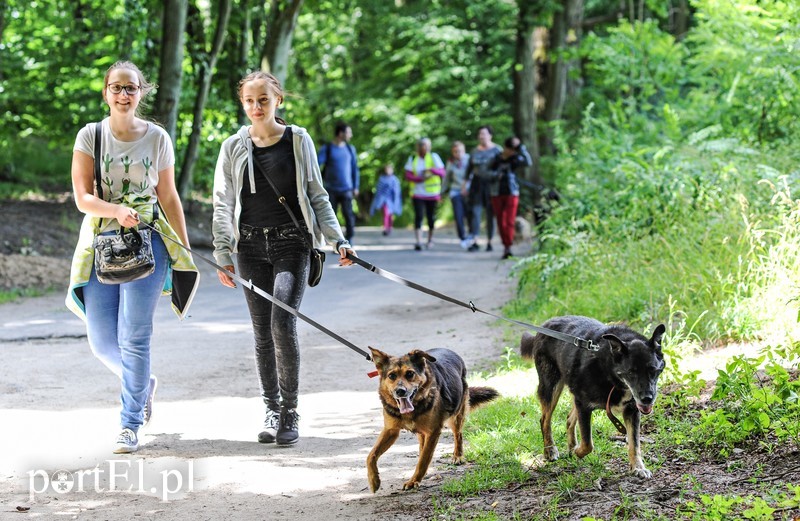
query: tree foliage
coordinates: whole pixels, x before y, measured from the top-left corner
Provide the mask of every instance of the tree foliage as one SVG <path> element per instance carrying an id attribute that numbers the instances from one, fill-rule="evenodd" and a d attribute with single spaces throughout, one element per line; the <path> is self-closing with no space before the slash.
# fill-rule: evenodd
<path id="1" fill-rule="evenodd" d="M 482 123 L 494 124 L 500 137 L 511 133 L 512 70 L 517 4 L 510 0 L 476 3 L 463 0 L 451 2 L 373 2 L 353 0 L 307 0 L 297 20 L 285 87 L 295 95 L 287 99 L 284 116 L 290 121 L 310 129 L 318 144 L 330 139 L 335 121 L 342 119 L 352 124 L 365 175 L 361 192 L 369 192 L 380 165 L 391 161 L 398 167 L 413 150 L 413 142 L 423 134 L 432 137 L 435 149 L 444 155 L 455 138 L 474 143 L 474 129 Z M 36 186 L 67 186 L 70 153 L 77 128 L 106 114 L 100 95 L 104 70 L 117 59 L 130 58 L 158 83 L 162 15 L 160 3 L 119 0 L 94 0 L 78 3 L 10 0 L 7 4 L 0 59 L 3 65 L 0 111 L 8 122 L 0 131 L 0 171 L 7 187 L 47 178 Z M 219 144 L 243 122 L 234 86 L 245 73 L 260 66 L 270 11 L 276 5 L 240 0 L 234 4 L 228 37 L 213 78 L 203 114 L 201 147 L 194 173 L 194 185 L 201 194 L 208 191 Z M 191 2 L 187 26 L 186 51 L 175 141 L 178 161 L 182 161 L 196 118 L 192 113 L 217 16 L 217 0 L 204 5 Z M 29 153 L 44 143 L 55 152 L 49 166 Z"/>
<path id="2" fill-rule="evenodd" d="M 697 0 L 675 4 L 690 18 L 689 31 L 662 2 L 584 1 L 582 38 L 545 59 L 568 59 L 571 85 L 561 119 L 545 122 L 552 143 L 538 173 L 562 195 L 542 231 L 542 251 L 520 270 L 525 309 L 547 314 L 577 312 L 647 322 L 672 311 L 676 301 L 687 317 L 705 316 L 704 333 L 717 338 L 753 336 L 765 322 L 743 306 L 758 292 L 752 278 L 764 261 L 753 251 L 770 251 L 769 241 L 755 249 L 764 229 L 782 222 L 763 181 L 794 190 L 800 105 L 797 98 L 800 5 L 778 0 Z M 309 128 L 319 147 L 331 138 L 336 120 L 350 123 L 363 172 L 362 193 L 369 194 L 381 164 L 392 163 L 399 169 L 419 136 L 429 136 L 437 152 L 446 155 L 450 142 L 459 139 L 472 146 L 477 125 L 493 124 L 498 142 L 512 132 L 515 108 L 514 72 L 521 4 L 515 1 L 421 0 L 305 0 L 296 22 L 285 85 L 289 92 L 283 114 L 289 121 Z M 71 149 L 76 130 L 106 113 L 100 95 L 103 72 L 115 59 L 130 58 L 153 76 L 160 66 L 162 4 L 148 0 L 87 0 L 79 3 L 8 0 L 1 5 L 0 90 L 0 191 L 68 187 Z M 180 162 L 193 134 L 199 137 L 193 180 L 198 197 L 207 197 L 220 143 L 244 122 L 236 94 L 236 83 L 247 71 L 260 67 L 273 7 L 290 3 L 235 1 L 217 66 L 207 60 L 214 32 L 219 23 L 220 1 L 190 3 L 175 142 Z M 548 29 L 575 1 L 541 0 L 538 12 L 521 14 Z M 615 298 L 609 298 L 609 281 L 632 280 Z M 213 71 L 205 104 L 195 105 L 210 67 Z M 577 289 L 566 283 L 584 281 Z"/>

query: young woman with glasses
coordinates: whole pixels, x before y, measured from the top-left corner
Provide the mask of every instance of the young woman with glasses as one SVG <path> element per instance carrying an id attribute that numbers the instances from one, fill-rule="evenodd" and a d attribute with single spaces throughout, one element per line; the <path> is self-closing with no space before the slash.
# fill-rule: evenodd
<path id="1" fill-rule="evenodd" d="M 128 453 L 138 450 L 138 429 L 150 420 L 157 381 L 150 368 L 150 343 L 156 304 L 163 290 L 171 288 L 173 306 L 181 318 L 187 312 L 200 277 L 190 255 L 174 241 L 189 245 L 182 206 L 174 181 L 174 150 L 170 137 L 164 129 L 138 115 L 143 101 L 153 87 L 134 63 L 123 61 L 110 66 L 105 76 L 102 96 L 110 114 L 100 122 L 87 124 L 78 133 L 74 147 L 72 166 L 72 182 L 76 205 L 85 215 L 72 264 L 67 306 L 86 322 L 88 341 L 95 356 L 121 380 L 121 431 L 116 440 L 114 453 Z M 136 227 L 141 222 L 154 226 L 160 233 L 152 233 L 152 246 L 155 259 L 155 271 L 145 278 L 119 284 L 102 284 L 95 275 L 93 239 L 96 235 L 119 233 L 120 228 Z M 100 125 L 100 185 L 102 193 L 95 189 L 95 129 Z"/>

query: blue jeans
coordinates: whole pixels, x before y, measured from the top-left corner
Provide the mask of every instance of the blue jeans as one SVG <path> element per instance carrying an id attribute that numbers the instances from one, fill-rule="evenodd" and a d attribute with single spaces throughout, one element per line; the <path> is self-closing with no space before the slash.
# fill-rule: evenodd
<path id="1" fill-rule="evenodd" d="M 353 197 L 353 191 L 337 192 L 330 191 L 329 194 L 330 202 L 334 213 L 336 215 L 339 205 L 341 205 L 345 223 L 345 238 L 350 242 L 354 235 L 355 221 L 356 220 L 352 205 Z"/>
<path id="2" fill-rule="evenodd" d="M 491 205 L 484 206 L 477 204 L 471 205 L 472 218 L 470 222 L 470 233 L 476 238 L 478 237 L 480 229 L 480 225 L 484 208 L 486 211 L 486 229 L 488 242 L 492 241 L 494 230 L 494 219 L 493 210 Z"/>
<path id="3" fill-rule="evenodd" d="M 471 212 L 470 227 L 470 234 L 477 239 L 480 231 L 480 225 L 484 210 L 486 213 L 486 230 L 488 244 L 492 240 L 494 232 L 494 218 L 492 205 L 490 195 L 490 189 L 487 182 L 481 179 L 476 179 L 470 187 L 469 202 L 469 207 Z"/>
<path id="4" fill-rule="evenodd" d="M 115 285 L 103 284 L 98 281 L 93 267 L 89 283 L 83 288 L 86 316 L 88 341 L 95 356 L 121 379 L 121 426 L 137 432 L 143 421 L 143 409 L 148 395 L 150 376 L 150 344 L 153 328 L 153 319 L 158 299 L 162 293 L 169 266 L 169 260 L 166 248 L 159 234 L 152 233 L 152 244 L 156 267 L 154 273 L 142 279 Z"/>
<path id="5" fill-rule="evenodd" d="M 465 222 L 468 222 L 467 209 L 465 198 L 460 194 L 451 197 L 451 201 L 458 237 L 463 241 L 466 237 Z"/>
<path id="6" fill-rule="evenodd" d="M 309 248 L 302 235 L 309 232 L 296 228 L 293 224 L 270 228 L 254 228 L 242 223 L 237 260 L 240 275 L 277 299 L 296 309 L 300 306 L 306 285 L 309 271 Z M 263 400 L 269 409 L 277 411 L 281 406 L 292 409 L 297 407 L 300 355 L 295 316 L 252 291 L 244 289 L 254 331 L 256 364 Z"/>

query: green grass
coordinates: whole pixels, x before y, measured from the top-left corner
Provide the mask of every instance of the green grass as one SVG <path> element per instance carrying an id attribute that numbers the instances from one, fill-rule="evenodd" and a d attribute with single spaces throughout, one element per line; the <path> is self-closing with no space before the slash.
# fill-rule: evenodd
<path id="1" fill-rule="evenodd" d="M 623 445 L 611 439 L 617 433 L 602 411 L 594 411 L 592 424 L 594 451 L 582 459 L 568 457 L 566 446 L 566 418 L 572 402 L 566 390 L 554 414 L 553 435 L 561 458 L 550 463 L 543 460 L 539 405 L 533 394 L 521 397 L 504 397 L 471 412 L 465 426 L 466 458 L 471 465 L 462 475 L 445 481 L 434 493 L 433 504 L 436 519 L 563 519 L 571 514 L 583 495 L 595 491 L 597 482 L 606 486 L 626 473 L 627 453 Z M 665 379 L 659 399 L 659 413 L 642 418 L 643 434 L 652 440 L 643 447 L 647 467 L 655 474 L 678 457 L 686 465 L 703 465 L 733 447 L 728 435 L 736 434 L 737 442 L 750 440 L 749 451 L 772 452 L 766 439 L 782 439 L 797 446 L 800 441 L 783 426 L 800 424 L 800 411 L 793 404 L 796 381 L 776 369 L 773 381 L 753 381 L 753 373 L 760 359 L 737 359 L 720 385 L 727 391 L 704 407 L 695 406 L 706 384 L 693 373 L 676 369 L 671 385 Z M 705 488 L 708 484 L 689 471 L 674 485 L 681 499 L 678 509 L 655 512 L 649 496 L 632 493 L 627 488 L 608 491 L 618 499 L 611 520 L 629 519 L 659 521 L 671 519 L 721 521 L 725 519 L 791 519 L 781 514 L 800 507 L 800 486 L 768 479 L 770 468 L 746 469 L 753 476 L 752 493 L 746 496 L 706 493 Z M 536 377 L 531 365 L 508 348 L 498 361 L 496 371 L 491 374 L 471 375 L 471 385 L 492 385 L 492 379 L 497 378 L 514 388 L 535 389 Z M 766 396 L 770 396 L 776 418 L 772 423 L 741 438 L 740 427 L 727 425 L 729 433 L 705 434 L 699 429 L 716 424 L 715 415 L 722 413 L 729 415 L 751 411 Z M 501 515 L 488 506 L 476 509 L 474 498 L 505 490 L 519 484 L 518 494 L 535 495 L 541 503 L 534 511 Z M 741 472 L 736 459 L 726 459 L 729 470 Z M 468 512 L 458 506 L 472 499 Z M 781 405 L 779 396 L 786 396 L 786 403 Z"/>
<path id="2" fill-rule="evenodd" d="M 44 291 L 39 289 L 22 289 L 0 290 L 0 304 L 3 304 L 11 302 L 23 297 L 35 297 L 47 294 L 55 290 L 55 288 L 50 288 L 52 289 Z"/>

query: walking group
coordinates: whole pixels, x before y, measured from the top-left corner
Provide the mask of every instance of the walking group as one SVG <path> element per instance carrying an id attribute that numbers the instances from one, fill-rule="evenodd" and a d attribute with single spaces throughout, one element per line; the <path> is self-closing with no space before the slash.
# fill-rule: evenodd
<path id="1" fill-rule="evenodd" d="M 404 178 L 409 184 L 409 191 L 414 213 L 415 251 L 434 247 L 435 224 L 438 206 L 443 197 L 448 197 L 451 201 L 456 230 L 462 247 L 470 252 L 480 250 L 478 239 L 483 215 L 486 222 L 486 251 L 493 251 L 494 223 L 496 219 L 503 248 L 502 259 L 511 258 L 520 192 L 519 174 L 521 170 L 533 164 L 531 158 L 524 144 L 515 136 L 507 137 L 502 148 L 492 141 L 493 133 L 491 125 L 478 127 L 478 143 L 471 154 L 466 154 L 464 142 L 453 141 L 450 157 L 444 163 L 439 154 L 431 150 L 432 142 L 427 136 L 417 140 L 415 153 L 409 156 L 404 167 Z M 348 142 L 352 134 L 351 128 L 340 122 L 337 126 L 333 146 L 325 144 L 320 153 L 320 162 L 325 164 L 325 185 L 331 195 L 331 201 L 342 201 L 347 237 L 351 241 L 355 217 L 352 207 L 353 194 L 357 195 L 359 174 L 354 149 Z M 383 217 L 383 236 L 390 235 L 393 227 L 393 217 L 401 214 L 403 207 L 401 182 L 395 174 L 393 164 L 385 164 L 377 181 L 370 209 L 370 216 L 379 210 Z M 423 243 L 423 220 L 427 225 L 427 237 Z M 334 153 L 338 158 L 330 160 Z"/>
<path id="2" fill-rule="evenodd" d="M 486 125 L 478 128 L 478 144 L 470 155 L 466 153 L 464 143 L 456 140 L 451 147 L 451 154 L 446 164 L 444 180 L 445 190 L 451 201 L 456 229 L 463 249 L 476 252 L 480 247 L 478 241 L 482 216 L 486 215 L 486 251 L 493 251 L 494 220 L 496 219 L 502 244 L 504 248 L 502 258 L 507 259 L 513 255 L 511 249 L 514 241 L 517 212 L 519 204 L 520 188 L 518 178 L 520 170 L 531 165 L 531 158 L 524 144 L 515 135 L 506 139 L 502 148 L 492 141 L 492 126 Z M 429 220 L 429 243 L 434 229 Z"/>
<path id="3" fill-rule="evenodd" d="M 106 70 L 101 95 L 110 113 L 101 121 L 88 124 L 79 130 L 74 146 L 71 173 L 75 202 L 84 217 L 73 257 L 66 306 L 86 323 L 88 341 L 93 354 L 121 380 L 120 432 L 114 442 L 114 453 L 131 453 L 139 449 L 138 431 L 151 420 L 158 380 L 151 370 L 150 353 L 155 311 L 159 295 L 170 294 L 173 309 L 180 318 L 185 317 L 199 284 L 199 272 L 193 260 L 182 205 L 175 183 L 175 154 L 170 136 L 162 127 L 141 117 L 139 112 L 154 87 L 135 64 L 121 60 Z M 351 243 L 355 228 L 354 199 L 358 197 L 360 174 L 350 126 L 337 123 L 333 140 L 317 150 L 307 130 L 287 123 L 276 114 L 285 97 L 281 83 L 272 75 L 257 70 L 238 81 L 238 96 L 249 122 L 222 143 L 214 172 L 212 225 L 214 258 L 225 271 L 216 271 L 221 285 L 236 289 L 234 278 L 248 280 L 294 310 L 301 305 L 316 249 L 332 246 L 339 255 L 339 265 L 351 265 L 356 253 Z M 477 148 L 468 156 L 462 143 L 456 141 L 446 165 L 432 149 L 430 139 L 422 138 L 404 166 L 414 208 L 415 249 L 422 249 L 422 220 L 428 220 L 427 248 L 432 248 L 437 205 L 444 193 L 451 198 L 459 236 L 465 249 L 475 250 L 482 213 L 487 215 L 487 249 L 491 249 L 493 214 L 497 219 L 506 257 L 510 256 L 519 191 L 516 171 L 531 160 L 517 138 L 509 138 L 502 149 L 493 143 L 490 126 L 479 128 Z M 253 330 L 257 375 L 266 415 L 256 438 L 262 443 L 293 445 L 299 439 L 298 388 L 300 352 L 295 315 L 253 292 L 244 290 Z M 401 185 L 391 164 L 386 164 L 379 179 L 371 210 L 383 212 L 384 234 L 391 234 L 393 217 L 402 213 Z M 101 275 L 111 260 L 130 250 L 119 266 L 138 266 L 135 275 L 110 278 Z M 340 207 L 345 220 L 343 231 L 336 214 Z"/>
<path id="4" fill-rule="evenodd" d="M 151 419 L 158 378 L 151 372 L 150 351 L 157 297 L 169 292 L 174 310 L 180 318 L 185 317 L 199 283 L 199 272 L 187 249 L 190 245 L 174 174 L 175 159 L 172 141 L 164 129 L 138 115 L 145 99 L 154 87 L 135 64 L 123 60 L 112 65 L 105 74 L 101 95 L 110 112 L 101 122 L 87 124 L 78 133 L 74 147 L 71 174 L 76 205 L 85 215 L 73 257 L 66 306 L 86 322 L 88 343 L 96 357 L 121 380 L 120 434 L 114 439 L 114 453 L 132 453 L 139 448 L 138 431 Z M 295 310 L 300 306 L 309 276 L 312 250 L 330 245 L 339 253 L 339 264 L 349 266 L 355 253 L 347 238 L 353 234 L 354 218 L 346 211 L 357 192 L 358 174 L 353 150 L 332 145 L 321 151 L 320 161 L 308 131 L 275 116 L 285 94 L 279 81 L 270 74 L 258 71 L 245 76 L 238 84 L 239 99 L 250 123 L 226 139 L 220 149 L 214 175 L 212 229 L 215 261 L 230 273 L 218 271 L 219 282 L 228 287 L 237 287 L 231 274 L 243 277 Z M 298 388 L 300 355 L 295 315 L 250 291 L 244 291 L 254 333 L 256 368 L 266 415 L 257 437 L 259 442 L 292 445 L 299 439 Z M 124 262 L 136 263 L 144 256 L 151 257 L 148 270 L 129 280 L 98 278 L 98 267 L 120 252 L 113 249 L 99 251 L 97 238 L 137 236 L 136 254 Z M 321 168 L 343 159 L 351 161 L 352 180 L 325 190 Z M 341 205 L 348 220 L 343 233 L 333 205 Z M 119 250 L 131 246 L 120 241 Z"/>

